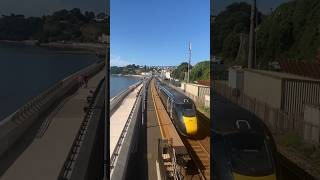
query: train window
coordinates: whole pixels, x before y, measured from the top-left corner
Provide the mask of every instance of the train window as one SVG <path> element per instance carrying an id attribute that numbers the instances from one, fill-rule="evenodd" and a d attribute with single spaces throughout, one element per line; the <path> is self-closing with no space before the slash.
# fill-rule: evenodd
<path id="1" fill-rule="evenodd" d="M 194 106 L 192 105 L 194 104 L 183 104 L 182 108 L 183 106 L 183 115 L 186 116 L 191 117 L 196 115 Z"/>
<path id="2" fill-rule="evenodd" d="M 231 164 L 234 171 L 244 175 L 267 175 L 273 172 L 273 164 L 272 157 L 269 145 L 263 135 L 255 133 L 245 133 L 236 133 L 230 134 L 225 136 L 225 141 L 228 151 L 230 155 Z"/>

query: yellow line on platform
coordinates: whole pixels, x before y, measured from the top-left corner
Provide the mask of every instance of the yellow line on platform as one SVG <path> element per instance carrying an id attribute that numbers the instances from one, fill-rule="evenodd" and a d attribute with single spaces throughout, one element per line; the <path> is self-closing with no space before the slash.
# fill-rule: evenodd
<path id="1" fill-rule="evenodd" d="M 155 110 L 158 122 L 161 134 L 162 138 L 164 138 L 164 137 L 161 124 L 160 121 L 157 109 L 155 102 L 154 94 L 151 86 L 152 97 Z"/>

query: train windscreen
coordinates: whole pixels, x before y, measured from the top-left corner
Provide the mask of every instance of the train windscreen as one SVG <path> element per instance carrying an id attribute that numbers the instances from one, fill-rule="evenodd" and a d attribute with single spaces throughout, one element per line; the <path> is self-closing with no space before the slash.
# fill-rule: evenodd
<path id="1" fill-rule="evenodd" d="M 230 134 L 225 136 L 225 141 L 228 151 L 230 155 L 231 164 L 234 171 L 244 175 L 267 175 L 273 173 L 274 169 L 271 151 L 269 145 L 262 134 L 252 133 L 246 133 L 242 132 L 240 133 L 236 133 Z"/>
<path id="2" fill-rule="evenodd" d="M 182 108 L 183 106 L 183 115 L 189 117 L 191 117 L 196 116 L 195 109 L 193 104 L 183 104 Z"/>

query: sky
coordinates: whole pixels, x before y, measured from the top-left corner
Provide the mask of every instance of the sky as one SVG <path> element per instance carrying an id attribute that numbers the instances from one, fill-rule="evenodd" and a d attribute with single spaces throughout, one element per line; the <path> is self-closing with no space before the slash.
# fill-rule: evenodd
<path id="1" fill-rule="evenodd" d="M 79 8 L 83 11 L 81 12 L 88 11 L 92 11 L 96 13 L 102 12 L 106 12 L 107 6 L 106 8 L 107 1 L 105 0 L 0 0 L 0 15 L 7 15 L 12 13 L 17 14 L 22 14 L 28 16 L 26 17 L 33 16 L 39 16 L 51 14 L 57 10 L 66 9 Z"/>
<path id="2" fill-rule="evenodd" d="M 191 65 L 200 61 L 209 60 L 210 44 L 210 33 L 209 29 L 210 21 L 210 0 L 146 0 L 110 0 L 110 46 L 111 66 L 124 66 L 128 64 L 147 65 L 178 65 L 183 62 L 186 62 L 188 57 L 188 44 L 190 40 L 192 44 L 192 54 Z"/>
<path id="3" fill-rule="evenodd" d="M 270 13 L 272 8 L 274 9 L 280 5 L 282 3 L 290 1 L 288 0 L 256 0 L 257 4 L 257 8 L 264 13 Z M 250 3 L 253 1 L 251 0 L 210 0 L 214 3 L 211 3 L 211 10 L 213 10 L 213 14 L 216 15 L 220 12 L 224 10 L 227 6 L 235 2 L 246 2 Z"/>

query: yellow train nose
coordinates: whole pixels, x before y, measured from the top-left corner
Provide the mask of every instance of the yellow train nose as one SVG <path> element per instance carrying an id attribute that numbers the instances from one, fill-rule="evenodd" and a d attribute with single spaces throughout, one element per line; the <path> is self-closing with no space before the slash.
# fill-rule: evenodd
<path id="1" fill-rule="evenodd" d="M 183 116 L 184 124 L 185 124 L 186 132 L 189 135 L 194 135 L 196 134 L 198 129 L 197 123 L 197 119 L 194 115 L 194 117 L 189 117 Z"/>
<path id="2" fill-rule="evenodd" d="M 276 180 L 276 175 L 274 174 L 269 175 L 265 176 L 258 177 L 241 175 L 236 173 L 233 173 L 234 179 L 237 180 Z"/>

